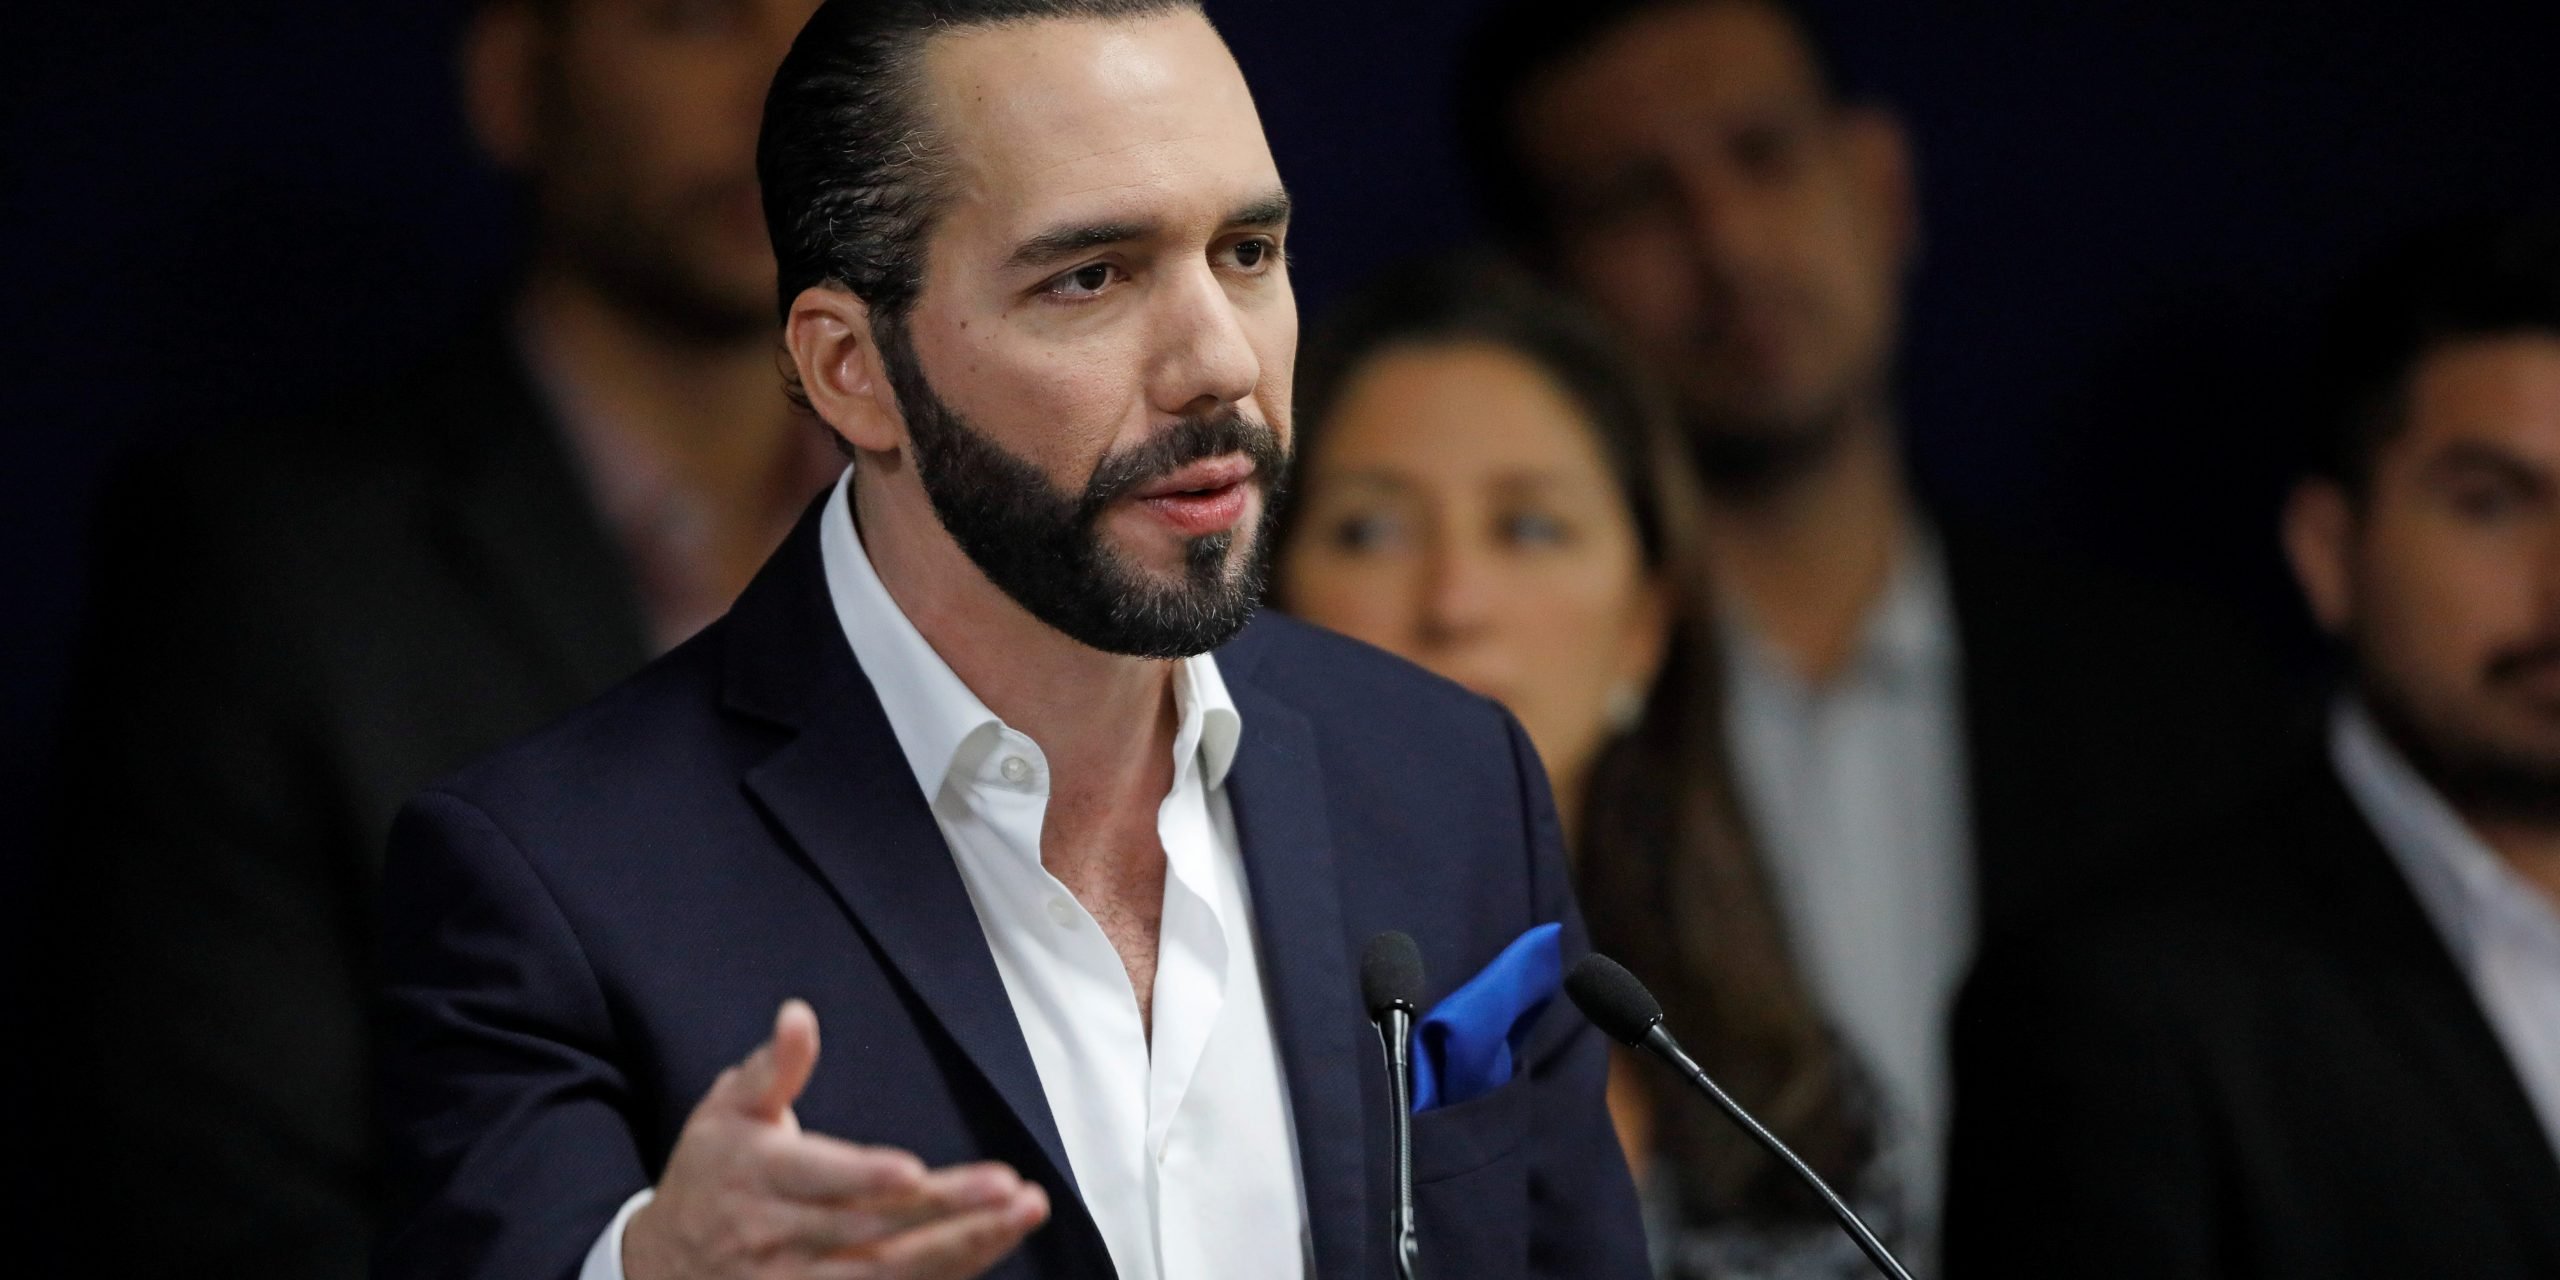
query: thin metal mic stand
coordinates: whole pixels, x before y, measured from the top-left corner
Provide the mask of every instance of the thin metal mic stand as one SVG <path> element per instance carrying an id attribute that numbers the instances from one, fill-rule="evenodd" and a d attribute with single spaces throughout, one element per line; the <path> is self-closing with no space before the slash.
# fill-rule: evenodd
<path id="1" fill-rule="evenodd" d="M 1412 1188 L 1412 1143 L 1411 1132 L 1412 1076 L 1410 1054 L 1412 1011 L 1398 1004 L 1381 1011 L 1378 1027 L 1389 1075 L 1394 1112 L 1391 1128 L 1391 1145 L 1396 1191 L 1391 1224 L 1391 1235 L 1400 1280 L 1418 1280 L 1418 1245 Z"/>
<path id="2" fill-rule="evenodd" d="M 1908 1272 L 1841 1197 L 1789 1148 L 1729 1096 L 1711 1078 L 1657 1021 L 1644 1033 L 1640 1046 L 1665 1059 L 1758 1143 L 1789 1166 L 1802 1181 L 1816 1191 L 1832 1215 L 1879 1271 L 1895 1280 L 1912 1280 Z"/>

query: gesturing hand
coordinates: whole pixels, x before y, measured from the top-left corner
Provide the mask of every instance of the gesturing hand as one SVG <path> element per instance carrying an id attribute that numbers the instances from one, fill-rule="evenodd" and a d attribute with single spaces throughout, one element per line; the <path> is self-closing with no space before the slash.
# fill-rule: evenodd
<path id="1" fill-rule="evenodd" d="M 1045 1192 L 1002 1164 L 984 1163 L 929 1170 L 908 1151 L 860 1145 L 800 1130 L 791 1107 L 812 1074 L 818 1054 L 818 1022 L 808 1004 L 792 999 L 780 1007 L 771 1040 L 716 1080 L 688 1118 L 652 1200 L 628 1220 L 622 1242 L 626 1280 L 725 1280 L 732 1277 L 838 1277 L 848 1280 L 962 1280 L 983 1273 L 1047 1218 L 1049 1207 Z"/>

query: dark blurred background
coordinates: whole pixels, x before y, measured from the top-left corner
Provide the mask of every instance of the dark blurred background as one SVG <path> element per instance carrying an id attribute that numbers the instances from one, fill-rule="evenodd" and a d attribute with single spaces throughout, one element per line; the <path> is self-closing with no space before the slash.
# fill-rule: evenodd
<path id="1" fill-rule="evenodd" d="M 1906 347 L 1908 434 L 1924 490 L 1966 517 L 2057 541 L 2131 573 L 2220 597 L 2296 654 L 2308 653 L 2272 545 L 2272 521 L 2296 379 L 2329 293 L 2347 268 L 2412 222 L 2485 204 L 2552 203 L 2560 188 L 2548 141 L 2560 119 L 2560 6 L 2480 0 L 2152 0 L 2070 4 L 1837 0 L 1827 6 L 1856 84 L 1900 108 L 1917 137 L 1927 229 Z M 451 53 L 459 0 L 234 0 L 220 5 L 95 1 L 16 8 L 0 46 L 7 95 L 0 207 L 9 339 L 0 402 L 10 448 L 0 482 L 7 662 L 0 662 L 0 947 L 17 950 L 37 912 L 78 923 L 79 904 L 36 901 L 35 849 L 60 672 L 79 618 L 88 514 L 103 471 L 132 447 L 369 384 L 452 332 L 505 282 L 513 251 L 504 189 L 472 156 L 455 109 Z M 1299 207 L 1297 281 L 1309 317 L 1379 266 L 1471 237 L 1447 102 L 1457 40 L 1481 6 L 1471 0 L 1211 0 L 1246 70 Z M 0 1087 L 42 1098 L 41 1054 L 6 1052 Z M 28 968 L 0 955 L 0 985 Z M 12 1214 L 33 1202 L 0 1186 Z"/>

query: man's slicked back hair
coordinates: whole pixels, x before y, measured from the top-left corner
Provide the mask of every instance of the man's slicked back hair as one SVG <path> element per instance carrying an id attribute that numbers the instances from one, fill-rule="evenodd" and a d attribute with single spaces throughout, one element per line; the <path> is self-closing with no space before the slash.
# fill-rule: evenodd
<path id="1" fill-rule="evenodd" d="M 765 221 L 777 263 L 780 312 L 785 316 L 801 290 L 831 282 L 843 285 L 870 306 L 876 324 L 899 327 L 922 287 L 924 239 L 943 194 L 944 156 L 924 102 L 921 55 L 930 37 L 976 28 L 1047 19 L 1117 20 L 1200 10 L 1199 0 L 827 0 L 800 32 L 778 70 L 764 107 L 756 157 Z"/>
<path id="2" fill-rule="evenodd" d="M 1819 15 L 1800 0 L 1501 0 L 1475 30 L 1461 56 L 1455 108 L 1462 157 L 1480 211 L 1509 245 L 1541 257 L 1550 247 L 1552 225 L 1541 185 L 1526 165 L 1519 135 L 1519 111 L 1536 81 L 1574 61 L 1633 20 L 1656 12 L 1724 5 L 1755 5 L 1779 16 L 1798 34 L 1821 79 L 1825 93 L 1837 99 L 1857 95 L 1840 50 Z"/>
<path id="3" fill-rule="evenodd" d="M 2406 399 L 2412 377 L 2428 358 L 2450 344 L 2524 336 L 2560 338 L 2560 217 L 2536 212 L 2469 215 L 2433 226 L 2408 238 L 2350 285 L 2337 305 L 2317 369 L 2319 385 L 2308 411 L 2302 461 L 2305 473 L 2337 482 L 2356 495 L 2366 491 L 2377 457 L 2406 424 Z"/>

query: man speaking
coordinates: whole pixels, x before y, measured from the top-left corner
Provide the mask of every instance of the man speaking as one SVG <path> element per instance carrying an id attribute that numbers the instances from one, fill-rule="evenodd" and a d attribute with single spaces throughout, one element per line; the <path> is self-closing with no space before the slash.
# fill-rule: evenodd
<path id="1" fill-rule="evenodd" d="M 1418 940 L 1434 998 L 1475 976 L 1536 925 L 1562 922 L 1567 956 L 1582 946 L 1544 777 L 1519 730 L 1494 706 L 1347 641 L 1254 613 L 1271 510 L 1286 471 L 1296 316 L 1283 248 L 1290 209 L 1239 70 L 1196 5 L 1175 0 L 831 0 L 800 35 L 768 98 L 758 159 L 796 386 L 855 461 L 721 622 L 590 707 L 429 790 L 402 814 L 388 868 L 382 1082 L 392 1188 L 380 1270 L 390 1276 L 1388 1277 L 1390 1087 L 1354 972 L 1366 941 L 1391 928 Z M 1518 1027 L 1490 1085 L 1412 1117 L 1413 1175 L 1424 1269 L 1445 1277 L 1641 1276 L 1644 1244 L 1603 1102 L 1604 1047 L 1560 1000 Z"/>

